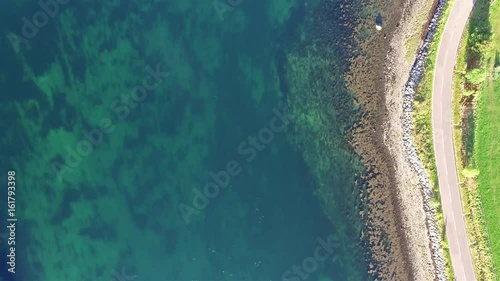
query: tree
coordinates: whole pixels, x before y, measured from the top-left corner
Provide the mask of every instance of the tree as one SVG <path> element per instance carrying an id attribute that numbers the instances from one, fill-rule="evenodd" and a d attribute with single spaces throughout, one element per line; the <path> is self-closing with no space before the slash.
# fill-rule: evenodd
<path id="1" fill-rule="evenodd" d="M 481 84 L 486 78 L 487 76 L 487 74 L 483 69 L 479 68 L 475 68 L 475 69 L 468 71 L 465 75 L 466 79 L 471 83 L 477 85 Z"/>

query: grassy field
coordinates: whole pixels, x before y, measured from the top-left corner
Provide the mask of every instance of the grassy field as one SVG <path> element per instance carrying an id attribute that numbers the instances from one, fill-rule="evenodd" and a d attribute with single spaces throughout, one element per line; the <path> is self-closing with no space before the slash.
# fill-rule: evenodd
<path id="1" fill-rule="evenodd" d="M 461 191 L 467 230 L 471 247 L 471 252 L 476 274 L 479 280 L 495 280 L 491 249 L 484 221 L 484 217 L 482 204 L 476 178 L 464 176 L 464 169 L 471 166 L 474 160 L 473 149 L 473 145 L 475 132 L 474 131 L 475 122 L 473 114 L 465 120 L 462 120 L 465 111 L 470 110 L 471 105 L 470 98 L 465 98 L 464 94 L 465 90 L 463 86 L 464 84 L 467 65 L 466 60 L 466 43 L 460 49 L 459 55 L 456 68 L 457 72 L 455 81 L 453 101 L 454 124 L 459 124 L 455 128 L 454 132 L 455 148 L 458 172 L 461 187 Z M 470 33 L 466 32 L 463 42 L 465 43 Z"/>
<path id="2" fill-rule="evenodd" d="M 500 81 L 491 82 L 491 81 L 485 85 L 485 89 L 481 91 L 477 114 L 477 122 L 475 151 L 476 165 L 479 171 L 479 175 L 477 179 L 482 203 L 484 211 L 484 216 L 491 249 L 496 270 L 496 275 L 500 276 L 500 208 L 500 176 L 499 172 L 500 162 L 500 144 L 499 139 L 500 133 L 500 122 L 498 115 L 500 108 Z"/>
<path id="3" fill-rule="evenodd" d="M 440 20 L 440 24 L 431 44 L 430 51 L 425 66 L 425 71 L 422 80 L 419 85 L 416 95 L 414 105 L 414 111 L 412 116 L 414 125 L 413 136 L 418 153 L 433 186 L 433 192 L 434 196 L 432 200 L 432 204 L 436 210 L 438 225 L 440 229 L 445 260 L 446 260 L 447 274 L 449 280 L 453 280 L 452 278 L 453 274 L 450 255 L 444 226 L 444 220 L 440 196 L 434 153 L 434 149 L 432 139 L 431 109 L 433 77 L 434 73 L 435 61 L 440 40 L 446 20 L 451 10 L 454 0 L 447 1 L 447 3 L 442 16 Z"/>
<path id="4" fill-rule="evenodd" d="M 463 38 L 456 69 L 454 100 L 454 123 L 461 125 L 456 127 L 454 134 L 458 166 L 469 237 L 478 280 L 498 280 L 500 261 L 500 189 L 500 177 L 498 173 L 500 164 L 500 119 L 497 117 L 500 109 L 500 82 L 497 78 L 498 54 L 500 50 L 500 38 L 494 35 L 500 35 L 500 2 L 496 1 L 492 3 L 488 0 L 478 0 L 470 20 L 468 31 Z"/>
<path id="5" fill-rule="evenodd" d="M 489 235 L 492 252 L 497 275 L 499 277 L 500 259 L 500 171 L 500 120 L 499 116 L 500 110 L 500 81 L 498 78 L 498 58 L 500 50 L 500 16 L 500 2 L 495 0 L 490 9 L 490 13 L 489 17 L 493 35 L 491 45 L 486 50 L 484 61 L 484 66 L 487 71 L 488 75 L 480 90 L 478 97 L 477 114 L 475 138 L 474 155 L 479 174 L 477 179 L 484 210 L 487 231 Z"/>

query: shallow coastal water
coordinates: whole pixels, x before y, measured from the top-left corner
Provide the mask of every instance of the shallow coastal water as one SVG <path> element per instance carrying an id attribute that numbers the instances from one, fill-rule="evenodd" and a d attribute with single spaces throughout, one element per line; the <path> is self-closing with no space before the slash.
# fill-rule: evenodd
<path id="1" fill-rule="evenodd" d="M 34 4 L 17 4 L 4 20 L 9 33 L 1 46 L 5 63 L 2 69 L 2 120 L 9 120 L 2 146 L 9 163 L 1 170 L 14 169 L 18 177 L 17 275 L 23 280 L 121 280 L 125 274 L 128 279 L 140 281 L 189 280 L 367 280 L 366 250 L 361 245 L 360 193 L 355 184 L 356 175 L 362 170 L 357 156 L 352 154 L 345 139 L 347 130 L 355 121 L 359 112 L 341 77 L 346 67 L 342 47 L 326 42 L 341 34 L 318 35 L 317 19 L 328 18 L 329 30 L 336 30 L 335 14 L 320 13 L 322 1 L 281 1 L 272 2 L 224 1 L 154 1 L 69 2 L 58 7 L 58 11 L 25 42 L 17 41 L 23 34 L 23 16 L 30 20 L 43 8 Z"/>

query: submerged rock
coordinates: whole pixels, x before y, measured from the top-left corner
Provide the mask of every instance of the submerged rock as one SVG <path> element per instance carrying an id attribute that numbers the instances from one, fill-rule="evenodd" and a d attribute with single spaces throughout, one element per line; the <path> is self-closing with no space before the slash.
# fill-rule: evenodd
<path id="1" fill-rule="evenodd" d="M 376 18 L 375 23 L 376 25 L 375 26 L 378 31 L 380 31 L 382 28 L 383 22 L 382 17 L 379 13 Z"/>

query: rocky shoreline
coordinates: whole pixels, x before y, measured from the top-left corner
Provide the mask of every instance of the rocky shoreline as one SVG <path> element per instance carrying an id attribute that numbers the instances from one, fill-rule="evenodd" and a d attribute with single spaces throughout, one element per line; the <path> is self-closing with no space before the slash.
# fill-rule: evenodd
<path id="1" fill-rule="evenodd" d="M 346 78 L 349 87 L 355 94 L 364 113 L 361 121 L 352 131 L 352 147 L 362 158 L 366 171 L 363 177 L 366 196 L 362 197 L 362 203 L 367 206 L 366 222 L 367 242 L 370 249 L 370 273 L 377 280 L 446 280 L 444 260 L 441 245 L 441 240 L 434 209 L 430 204 L 432 188 L 412 141 L 412 125 L 411 114 L 416 86 L 421 78 L 431 39 L 435 32 L 445 1 L 441 0 L 437 3 L 433 0 L 392 0 L 388 1 L 376 0 L 363 1 L 364 13 L 379 13 L 383 20 L 382 29 L 371 36 L 357 39 L 361 51 L 357 57 L 352 59 L 351 68 Z M 422 30 L 422 34 L 426 34 L 424 41 L 419 49 L 409 50 L 406 42 L 416 30 Z M 375 30 L 374 18 L 361 17 L 357 34 L 366 33 L 367 29 Z M 417 54 L 414 63 L 406 61 L 407 52 Z M 425 13 L 423 19 L 418 17 L 421 13 Z"/>
<path id="2" fill-rule="evenodd" d="M 408 159 L 410 165 L 418 176 L 419 182 L 419 186 L 422 192 L 424 208 L 427 218 L 427 225 L 429 233 L 431 246 L 432 256 L 435 267 L 436 280 L 446 280 L 446 271 L 441 244 L 442 240 L 437 223 L 435 210 L 430 203 L 433 196 L 433 188 L 426 171 L 419 157 L 412 137 L 413 131 L 413 124 L 411 115 L 413 111 L 413 105 L 415 98 L 415 93 L 418 85 L 422 78 L 424 70 L 425 63 L 433 37 L 437 29 L 439 20 L 443 12 L 446 0 L 439 0 L 433 16 L 430 23 L 427 34 L 421 46 L 414 64 L 410 72 L 408 81 L 403 92 L 403 113 L 401 117 L 403 134 L 402 139 Z"/>

